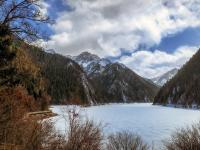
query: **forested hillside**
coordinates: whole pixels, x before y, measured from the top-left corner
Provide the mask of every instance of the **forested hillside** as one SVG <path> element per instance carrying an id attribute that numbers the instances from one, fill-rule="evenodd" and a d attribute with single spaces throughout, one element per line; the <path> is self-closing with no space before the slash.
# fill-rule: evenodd
<path id="1" fill-rule="evenodd" d="M 190 60 L 189 62 L 184 65 L 182 69 L 178 71 L 177 75 L 173 78 L 162 88 L 161 89 L 156 97 L 155 96 L 154 104 L 175 104 L 187 106 L 196 105 L 200 105 L 200 49 Z"/>
<path id="2" fill-rule="evenodd" d="M 27 96 L 30 101 L 26 101 L 28 107 L 26 109 L 34 110 L 45 109 L 47 108 L 49 99 L 48 95 L 46 94 L 45 87 L 45 81 L 41 74 L 40 70 L 37 64 L 32 61 L 29 56 L 27 52 L 25 51 L 23 46 L 19 46 L 19 43 L 13 42 L 15 41 L 13 37 L 13 35 L 9 34 L 7 29 L 0 28 L 0 58 L 1 56 L 0 63 L 0 91 L 2 95 L 0 98 L 2 103 L 7 101 L 5 100 L 7 94 L 12 97 L 13 96 L 22 93 L 21 98 L 18 98 L 18 102 L 20 103 L 20 100 L 25 100 Z M 15 92 L 18 91 L 18 93 Z"/>
<path id="3" fill-rule="evenodd" d="M 52 103 L 55 104 L 67 104 L 71 103 L 76 104 L 91 104 L 95 103 L 95 94 L 88 80 L 86 75 L 80 66 L 72 60 L 58 54 L 53 54 L 47 53 L 38 48 L 32 46 L 29 50 L 30 55 L 31 55 L 33 60 L 40 65 L 42 74 L 46 79 L 47 81 L 47 89 L 48 93 L 52 98 Z"/>
<path id="4" fill-rule="evenodd" d="M 156 94 L 157 90 L 158 92 L 158 87 L 153 84 L 152 84 L 136 74 L 134 72 L 123 65 L 118 63 L 113 63 L 115 64 L 110 64 L 106 66 L 105 70 L 100 74 L 98 74 L 90 75 L 90 79 L 91 79 L 97 93 L 98 97 L 100 97 L 103 102 L 151 102 Z"/>

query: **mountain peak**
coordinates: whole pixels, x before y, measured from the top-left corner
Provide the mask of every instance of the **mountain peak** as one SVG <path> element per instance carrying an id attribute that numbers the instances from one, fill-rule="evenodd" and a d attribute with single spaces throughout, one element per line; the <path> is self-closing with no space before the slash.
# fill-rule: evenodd
<path id="1" fill-rule="evenodd" d="M 83 52 L 77 56 L 73 57 L 73 61 L 74 59 L 79 65 L 83 67 L 83 68 L 87 74 L 95 73 L 99 73 L 103 71 L 105 67 L 106 66 L 111 63 L 111 61 L 105 58 L 101 58 L 98 56 L 94 54 L 92 54 L 88 52 Z"/>
<path id="2" fill-rule="evenodd" d="M 88 52 L 83 52 L 77 56 L 75 56 L 75 60 L 78 61 L 83 61 L 84 60 L 86 62 L 97 60 L 100 60 L 100 57 L 94 54 L 92 54 Z"/>

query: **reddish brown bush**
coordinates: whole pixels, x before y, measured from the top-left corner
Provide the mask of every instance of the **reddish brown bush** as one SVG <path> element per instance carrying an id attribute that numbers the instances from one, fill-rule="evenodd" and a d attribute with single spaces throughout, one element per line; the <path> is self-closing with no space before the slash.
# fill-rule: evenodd
<path id="1" fill-rule="evenodd" d="M 25 113 L 36 108 L 35 107 L 34 101 L 32 97 L 27 95 L 26 91 L 21 87 L 19 86 L 20 87 L 12 88 L 5 88 L 0 90 L 0 142 L 3 143 L 6 141 L 10 141 L 9 140 L 12 135 L 12 127 L 13 129 L 16 123 L 17 126 L 18 120 L 22 119 Z"/>
<path id="2" fill-rule="evenodd" d="M 0 110 L 1 120 L 6 118 L 10 118 L 7 120 L 16 120 L 22 118 L 25 113 L 27 112 L 36 110 L 36 103 L 33 97 L 28 95 L 27 91 L 22 87 L 20 86 L 18 86 L 14 88 L 8 88 L 8 87 L 0 89 Z M 5 122 L 4 120 L 3 122 Z"/>
<path id="3" fill-rule="evenodd" d="M 37 106 L 36 102 L 33 97 L 28 95 L 27 91 L 22 87 L 18 86 L 14 88 L 6 88 L 0 89 L 0 144 L 4 143 L 6 145 L 19 145 L 22 149 L 27 150 L 37 150 L 45 148 L 51 149 L 49 148 L 54 147 L 55 150 L 61 146 L 63 145 L 59 142 L 62 142 L 62 137 L 58 135 L 55 131 L 52 123 L 45 121 L 40 121 L 26 118 L 25 120 L 24 117 L 27 112 L 37 110 Z"/>

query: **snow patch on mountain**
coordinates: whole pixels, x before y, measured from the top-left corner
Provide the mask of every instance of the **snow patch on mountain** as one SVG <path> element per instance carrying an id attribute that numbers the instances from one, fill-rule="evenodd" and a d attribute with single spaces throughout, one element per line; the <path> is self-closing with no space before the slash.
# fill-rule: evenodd
<path id="1" fill-rule="evenodd" d="M 156 85 L 161 86 L 162 86 L 166 83 L 176 75 L 178 71 L 178 69 L 174 68 L 176 69 L 173 69 L 169 71 L 162 75 L 155 78 L 151 79 Z"/>
<path id="2" fill-rule="evenodd" d="M 78 63 L 84 70 L 88 75 L 93 74 L 91 73 L 97 74 L 103 72 L 106 66 L 111 63 L 111 61 L 107 59 L 98 57 L 97 55 L 92 54 L 88 52 L 84 52 L 80 54 L 80 55 L 72 57 L 72 59 Z"/>
<path id="3" fill-rule="evenodd" d="M 51 54 L 56 54 L 55 50 L 53 49 L 48 49 L 44 51 Z"/>

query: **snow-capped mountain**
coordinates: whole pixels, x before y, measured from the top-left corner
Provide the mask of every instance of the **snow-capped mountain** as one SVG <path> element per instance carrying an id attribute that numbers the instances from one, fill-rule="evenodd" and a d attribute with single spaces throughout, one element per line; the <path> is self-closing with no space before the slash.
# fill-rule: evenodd
<path id="1" fill-rule="evenodd" d="M 92 54 L 88 52 L 84 52 L 80 54 L 80 55 L 72 57 L 72 59 L 76 61 L 84 70 L 88 75 L 102 73 L 100 72 L 104 71 L 105 67 L 109 64 L 111 63 L 111 61 L 107 59 L 103 58 L 100 58 L 99 56 Z"/>
<path id="2" fill-rule="evenodd" d="M 162 75 L 155 78 L 151 79 L 155 84 L 159 86 L 163 86 L 165 83 L 171 79 L 177 74 L 178 70 L 179 69 L 174 68 L 176 69 L 173 69 L 167 72 Z"/>
<path id="3" fill-rule="evenodd" d="M 158 87 L 152 83 L 147 81 L 143 78 L 138 75 L 124 65 L 119 63 L 112 63 L 110 60 L 103 58 L 98 57 L 97 55 L 91 54 L 87 52 L 84 52 L 79 55 L 72 58 L 84 69 L 84 70 L 87 74 L 94 88 L 96 95 L 101 103 L 108 102 L 108 103 L 113 102 L 147 102 L 152 101 L 158 89 Z"/>
<path id="4" fill-rule="evenodd" d="M 96 55 L 92 54 L 88 52 L 84 52 L 80 54 L 81 55 L 75 56 L 73 58 L 74 60 L 84 67 L 85 67 L 91 63 L 92 62 L 96 62 L 94 61 L 98 62 L 100 59 L 101 58 Z"/>

